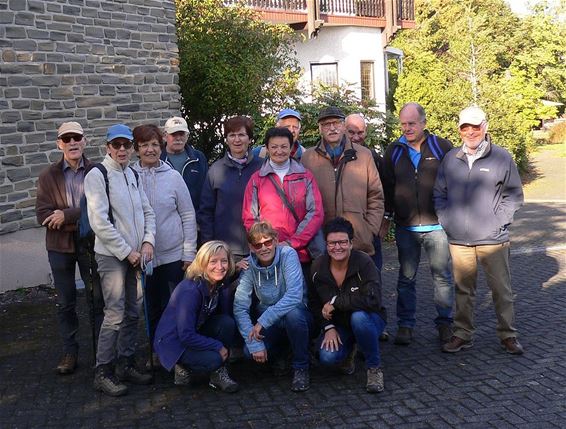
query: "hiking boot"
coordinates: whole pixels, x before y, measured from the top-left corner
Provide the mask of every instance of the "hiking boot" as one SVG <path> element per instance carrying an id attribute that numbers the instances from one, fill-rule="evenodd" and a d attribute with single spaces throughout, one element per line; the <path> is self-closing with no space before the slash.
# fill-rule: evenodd
<path id="1" fill-rule="evenodd" d="M 367 376 L 366 391 L 369 393 L 378 393 L 384 391 L 384 380 L 382 370 L 379 368 L 368 368 L 367 372 Z"/>
<path id="2" fill-rule="evenodd" d="M 442 344 L 448 343 L 451 339 L 453 334 L 451 325 L 446 324 L 441 324 L 437 326 L 438 331 L 439 339 Z"/>
<path id="3" fill-rule="evenodd" d="M 223 366 L 218 369 L 210 374 L 209 386 L 215 389 L 218 389 L 224 392 L 231 393 L 237 392 L 239 389 L 238 383 L 231 379 L 228 373 L 226 366 Z"/>
<path id="4" fill-rule="evenodd" d="M 397 345 L 408 345 L 411 343 L 413 335 L 413 329 L 408 327 L 399 327 L 396 335 L 394 340 L 394 344 Z"/>
<path id="5" fill-rule="evenodd" d="M 95 370 L 95 376 L 93 386 L 95 390 L 100 391 L 110 396 L 120 396 L 125 395 L 128 391 L 128 387 L 120 382 L 113 373 L 111 364 L 106 364 L 104 365 L 99 365 Z"/>
<path id="6" fill-rule="evenodd" d="M 351 352 L 350 352 L 346 358 L 342 363 L 339 368 L 342 374 L 349 375 L 350 375 L 354 374 L 356 367 L 356 362 L 355 362 L 357 351 L 357 346 L 355 343 Z"/>
<path id="7" fill-rule="evenodd" d="M 441 348 L 442 352 L 451 353 L 455 353 L 463 349 L 467 349 L 473 347 L 473 340 L 466 341 L 456 336 L 452 336 L 449 342 L 443 344 Z"/>
<path id="8" fill-rule="evenodd" d="M 68 353 L 66 353 L 61 359 L 56 369 L 59 374 L 63 375 L 72 374 L 75 370 L 77 366 L 77 355 Z"/>
<path id="9" fill-rule="evenodd" d="M 296 392 L 304 392 L 310 388 L 310 375 L 308 369 L 294 369 L 294 373 L 292 382 L 291 387 L 291 391 Z"/>
<path id="10" fill-rule="evenodd" d="M 139 385 L 146 385 L 152 383 L 153 379 L 152 375 L 141 372 L 137 366 L 133 357 L 127 357 L 129 358 L 121 357 L 118 362 L 115 373 L 117 377 L 120 381 L 127 381 Z"/>
<path id="11" fill-rule="evenodd" d="M 501 341 L 501 345 L 504 350 L 508 353 L 516 355 L 520 355 L 524 353 L 524 350 L 522 346 L 519 342 L 516 337 L 510 337 Z"/>
<path id="12" fill-rule="evenodd" d="M 174 384 L 177 385 L 190 385 L 192 380 L 191 379 L 191 375 L 192 375 L 191 371 L 180 364 L 176 364 L 174 368 Z"/>

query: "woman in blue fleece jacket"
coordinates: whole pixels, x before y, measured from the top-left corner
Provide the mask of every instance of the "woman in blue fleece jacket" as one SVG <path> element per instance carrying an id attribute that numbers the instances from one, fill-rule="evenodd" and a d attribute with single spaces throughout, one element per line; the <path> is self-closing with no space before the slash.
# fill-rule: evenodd
<path id="1" fill-rule="evenodd" d="M 294 373 L 291 389 L 296 392 L 306 391 L 310 387 L 309 374 L 309 353 L 308 349 L 312 320 L 312 316 L 306 305 L 307 295 L 305 283 L 297 252 L 289 245 L 278 245 L 278 232 L 267 222 L 258 222 L 251 227 L 247 237 L 251 252 L 248 269 L 242 272 L 234 300 L 234 316 L 240 332 L 246 343 L 246 350 L 257 363 L 273 362 L 281 357 L 286 345 L 290 344 L 293 356 L 292 365 Z M 259 302 L 252 302 L 253 292 Z"/>
<path id="2" fill-rule="evenodd" d="M 231 393 L 238 390 L 238 384 L 229 377 L 225 364 L 229 354 L 228 350 L 233 344 L 236 334 L 236 327 L 233 319 L 225 313 L 221 291 L 224 285 L 224 280 L 234 273 L 234 260 L 227 244 L 221 241 L 211 241 L 204 244 L 198 252 L 195 259 L 187 271 L 187 278 L 180 283 L 172 293 L 170 300 L 156 329 L 154 347 L 162 365 L 168 370 L 175 368 L 175 384 L 180 385 L 190 384 L 192 372 L 201 373 L 211 373 L 209 386 Z"/>

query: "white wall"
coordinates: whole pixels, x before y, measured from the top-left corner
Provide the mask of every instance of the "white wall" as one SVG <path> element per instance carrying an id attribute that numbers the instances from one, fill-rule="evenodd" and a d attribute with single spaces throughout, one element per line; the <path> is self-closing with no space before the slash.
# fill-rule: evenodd
<path id="1" fill-rule="evenodd" d="M 374 61 L 374 69 L 375 97 L 380 110 L 385 110 L 385 89 L 384 66 L 384 56 L 380 28 L 373 28 L 346 26 L 342 27 L 327 27 L 323 26 L 316 39 L 299 42 L 296 45 L 297 56 L 304 73 L 302 80 L 302 85 L 310 85 L 311 76 L 310 63 L 323 63 L 338 62 L 338 72 L 339 84 L 354 83 L 359 97 L 361 96 L 360 81 L 360 61 Z"/>

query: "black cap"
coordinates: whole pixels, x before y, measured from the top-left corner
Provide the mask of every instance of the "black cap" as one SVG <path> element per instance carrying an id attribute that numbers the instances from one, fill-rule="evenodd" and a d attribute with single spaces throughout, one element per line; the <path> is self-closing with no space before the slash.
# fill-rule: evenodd
<path id="1" fill-rule="evenodd" d="M 345 119 L 345 115 L 340 108 L 334 106 L 330 106 L 321 110 L 318 116 L 317 122 L 319 122 L 324 119 L 329 118 L 336 118 Z"/>

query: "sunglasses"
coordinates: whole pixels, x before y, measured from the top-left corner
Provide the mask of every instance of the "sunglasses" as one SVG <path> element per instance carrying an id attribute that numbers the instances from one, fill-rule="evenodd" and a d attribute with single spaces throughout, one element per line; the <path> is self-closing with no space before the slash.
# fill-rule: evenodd
<path id="1" fill-rule="evenodd" d="M 131 141 L 123 142 L 115 141 L 111 141 L 109 144 L 116 150 L 120 150 L 122 146 L 127 150 L 132 148 L 133 144 L 133 142 Z"/>
<path id="2" fill-rule="evenodd" d="M 260 243 L 254 243 L 250 245 L 256 250 L 261 250 L 264 245 L 267 248 L 271 247 L 273 244 L 274 240 L 273 239 L 269 239 L 265 241 Z"/>
<path id="3" fill-rule="evenodd" d="M 73 140 L 76 142 L 78 142 L 82 141 L 83 137 L 82 135 L 78 134 L 67 134 L 60 137 L 61 141 L 62 141 L 66 144 L 70 143 L 72 139 Z"/>

